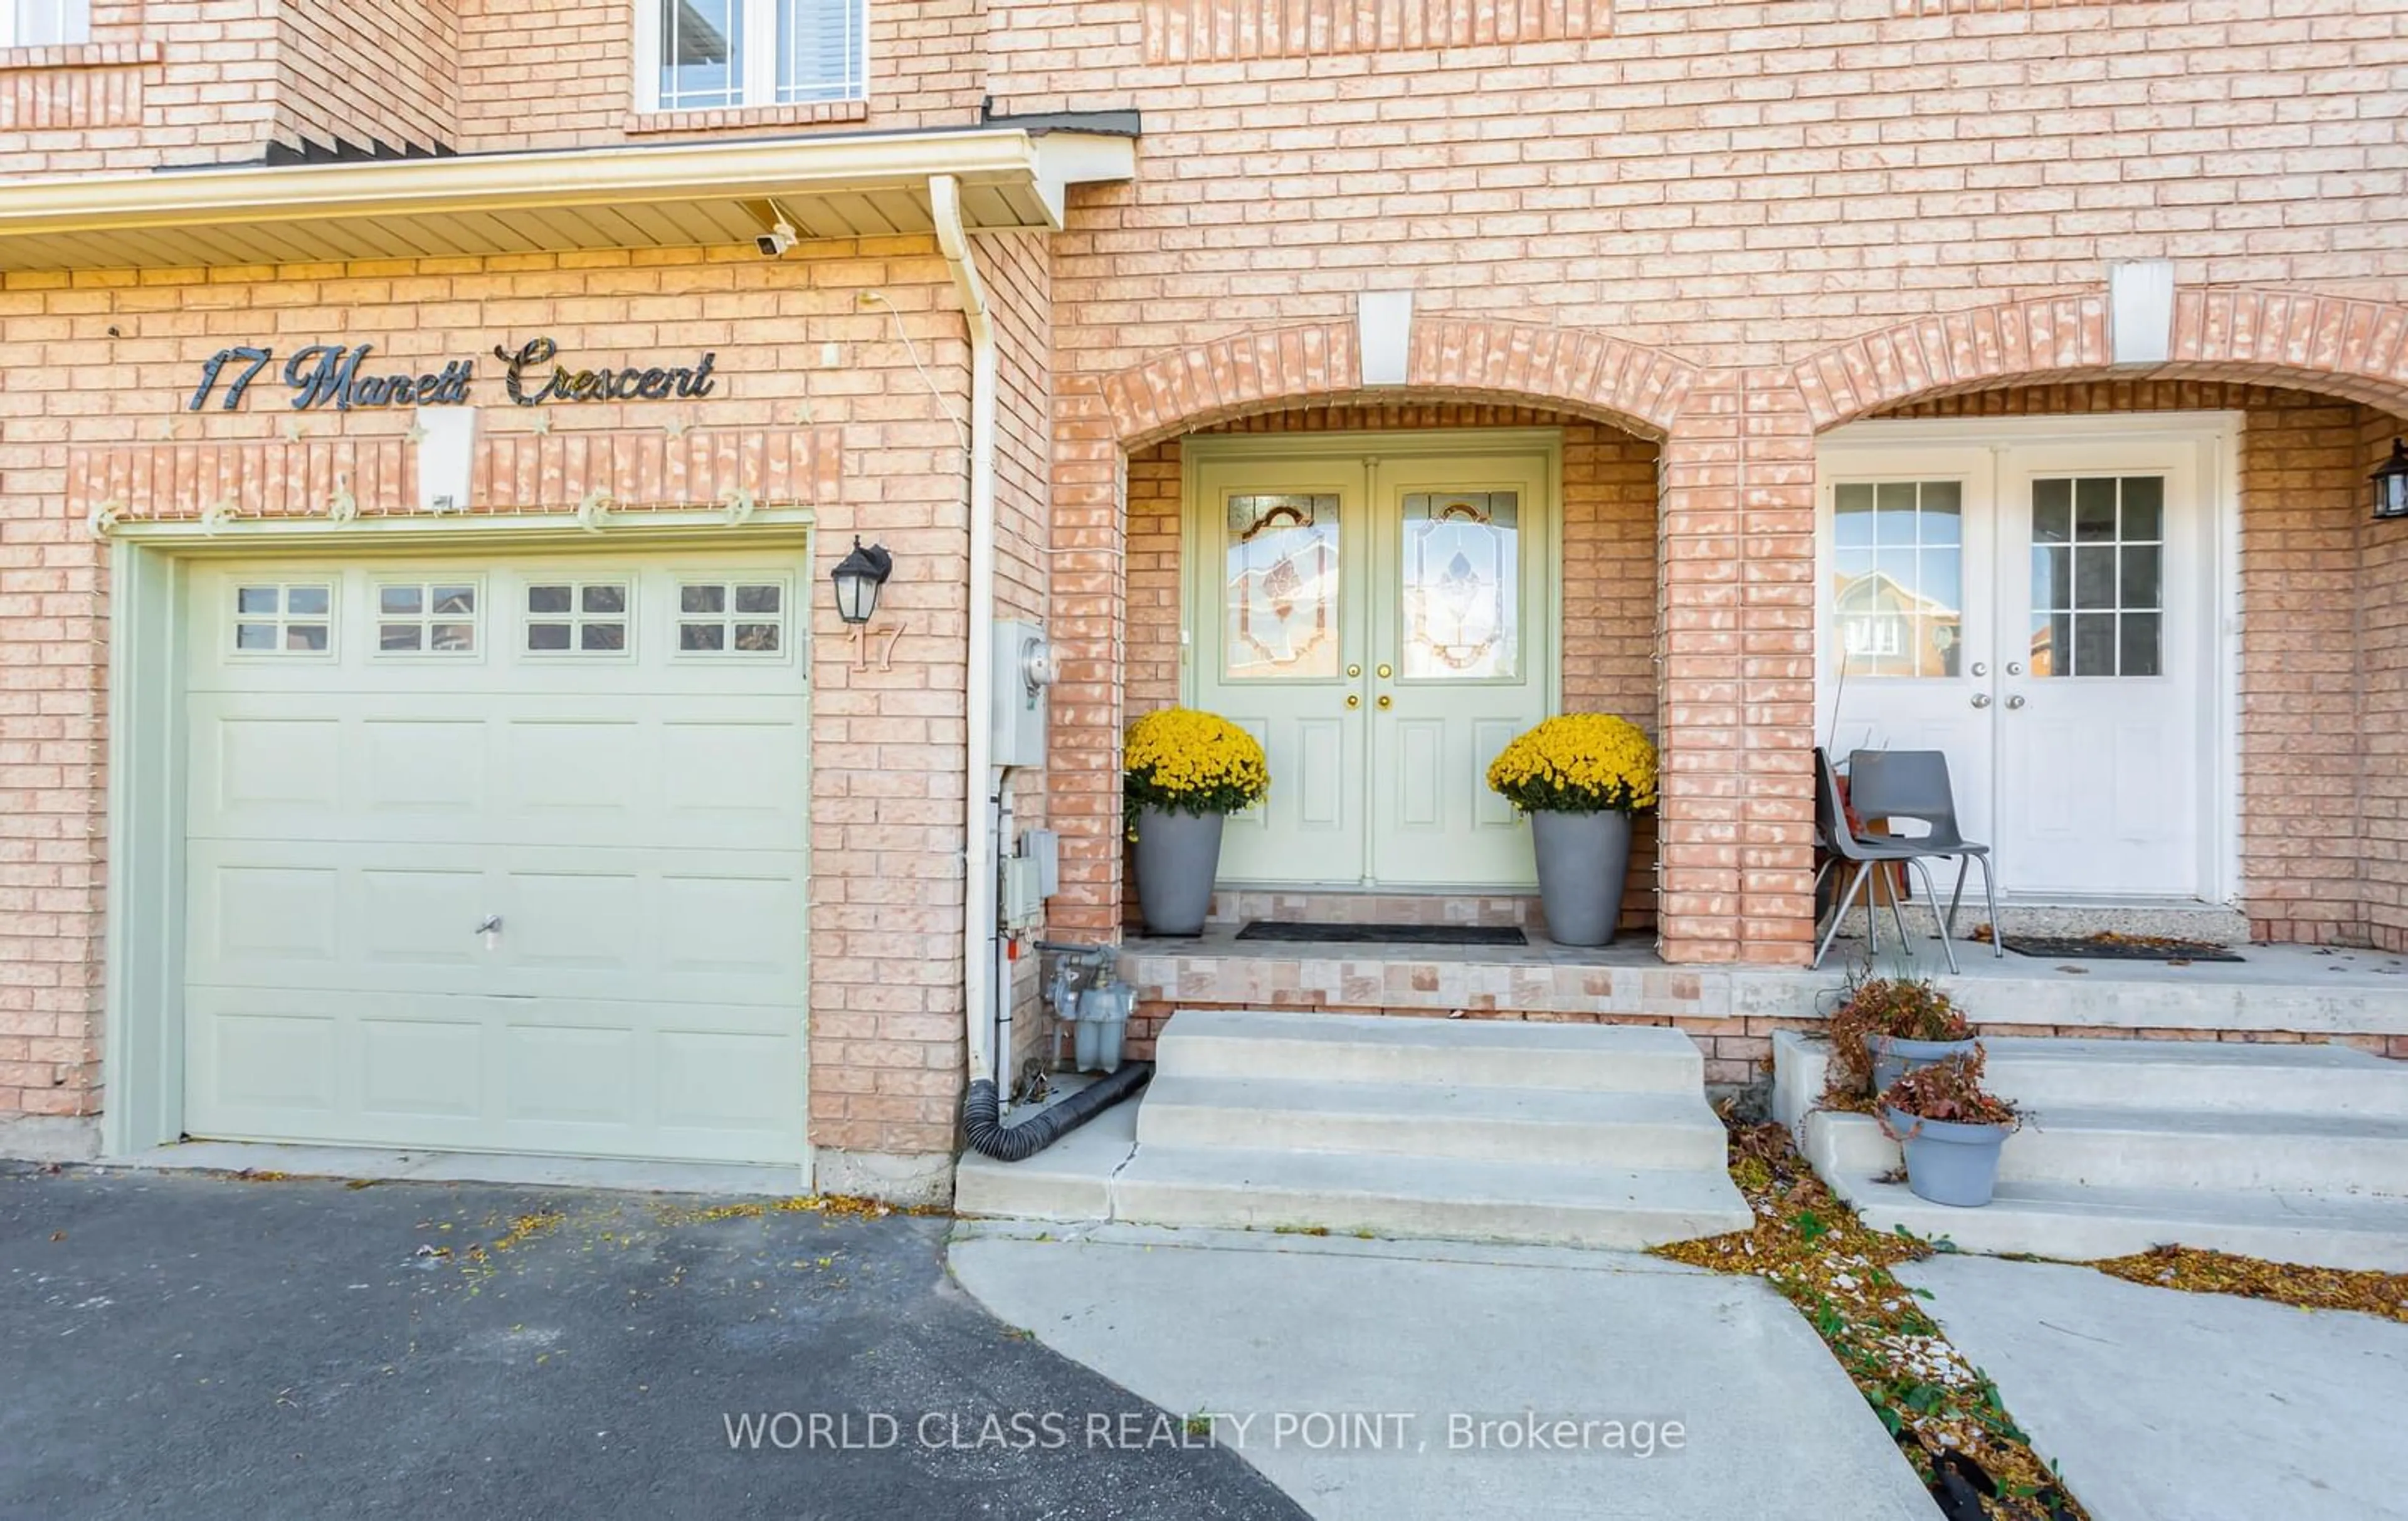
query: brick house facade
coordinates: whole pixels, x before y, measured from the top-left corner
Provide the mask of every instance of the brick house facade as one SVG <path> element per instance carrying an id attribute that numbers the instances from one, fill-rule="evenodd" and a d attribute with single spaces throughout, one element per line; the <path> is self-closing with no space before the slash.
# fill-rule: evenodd
<path id="1" fill-rule="evenodd" d="M 335 482 L 366 521 L 420 517 L 426 442 L 409 409 L 294 409 L 272 373 L 243 407 L 185 405 L 221 350 L 366 342 L 410 376 L 475 357 L 466 516 L 542 519 L 528 559 L 611 541 L 570 522 L 590 499 L 710 543 L 703 521 L 755 499 L 810 536 L 793 584 L 808 637 L 807 1119 L 798 1121 L 821 1185 L 915 1196 L 940 1189 L 962 1090 L 971 919 L 989 902 L 970 871 L 973 503 L 993 503 L 995 615 L 1042 622 L 1060 659 L 1046 763 L 1010 773 L 1013 818 L 1062 836 L 1047 937 L 1113 940 L 1128 913 L 1117 775 L 1123 725 L 1182 691 L 1186 439 L 1556 429 L 1561 443 L 1560 704 L 1623 711 L 1658 738 L 1666 784 L 1627 905 L 1670 964 L 1801 965 L 1813 941 L 1811 750 L 1818 741 L 1818 450 L 1862 422 L 2220 415 L 2231 430 L 2232 479 L 2214 499 L 2229 711 L 2202 786 L 2229 836 L 2226 895 L 2262 937 L 2408 950 L 2401 525 L 2368 521 L 2365 479 L 2408 423 L 2408 6 L 1813 0 L 1746 4 L 1533 0 L 1515 7 L 1211 0 L 866 2 L 850 79 L 794 101 L 749 88 L 712 107 L 662 109 L 650 7 L 437 0 L 346 15 L 145 0 L 91 0 L 75 38 L 0 52 L 0 1127 L 21 1149 L 169 1140 L 181 1074 L 171 997 L 109 958 L 146 871 L 109 850 L 171 853 L 127 775 L 147 710 L 113 574 L 146 554 L 198 565 L 243 541 L 174 538 L 236 520 L 267 558 L 336 545 Z M 567 365 L 627 373 L 716 354 L 712 395 L 518 407 L 489 353 L 544 335 Z M 992 437 L 979 437 L 978 348 L 927 183 L 960 176 L 975 280 L 993 319 Z M 850 638 L 824 581 L 857 534 L 897 564 L 868 638 Z M 799 240 L 765 259 L 751 239 L 791 218 Z"/>

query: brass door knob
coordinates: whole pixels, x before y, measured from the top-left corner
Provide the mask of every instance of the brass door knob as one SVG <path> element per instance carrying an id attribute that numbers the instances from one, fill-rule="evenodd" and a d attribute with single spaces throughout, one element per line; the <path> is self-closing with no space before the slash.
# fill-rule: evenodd
<path id="1" fill-rule="evenodd" d="M 1350 663 L 1346 668 L 1346 676 L 1350 678 L 1359 678 L 1362 672 L 1362 667 L 1356 663 Z"/>
<path id="2" fill-rule="evenodd" d="M 1393 674 L 1391 666 L 1386 663 L 1383 663 L 1378 666 L 1376 672 L 1378 677 L 1384 680 L 1390 678 Z"/>
<path id="3" fill-rule="evenodd" d="M 1383 694 L 1377 698 L 1377 707 L 1383 710 L 1391 709 L 1393 700 L 1389 695 Z"/>
<path id="4" fill-rule="evenodd" d="M 1359 709 L 1361 702 L 1360 695 L 1349 694 L 1345 699 L 1345 706 L 1350 710 Z"/>

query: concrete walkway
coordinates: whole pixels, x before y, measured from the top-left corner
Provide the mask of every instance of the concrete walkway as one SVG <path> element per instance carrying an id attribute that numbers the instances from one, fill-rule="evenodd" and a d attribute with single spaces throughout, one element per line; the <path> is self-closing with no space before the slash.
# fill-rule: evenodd
<path id="1" fill-rule="evenodd" d="M 1238 1450 L 1316 1518 L 1363 1519 L 1775 1517 L 1788 1521 L 1930 1521 L 1935 1507 L 1865 1403 L 1799 1314 L 1763 1284 L 1613 1253 L 1102 1226 L 1060 1241 L 1002 1225 L 963 1227 L 950 1251 L 955 1278 L 998 1317 L 1165 1409 L 1211 1415 L 1219 1443 Z"/>
<path id="2" fill-rule="evenodd" d="M 2408 1407 L 2408 1326 L 2360 1314 L 2307 1311 L 2247 1299 L 2147 1287 L 2078 1267 L 1949 1256 L 1899 1268 L 1899 1279 L 1932 1292 L 1928 1305 L 1952 1342 L 1996 1381 L 2007 1407 L 2096 1521 L 2359 1521 L 2408 1517 L 2408 1449 L 2399 1441 L 2399 1411 Z"/>

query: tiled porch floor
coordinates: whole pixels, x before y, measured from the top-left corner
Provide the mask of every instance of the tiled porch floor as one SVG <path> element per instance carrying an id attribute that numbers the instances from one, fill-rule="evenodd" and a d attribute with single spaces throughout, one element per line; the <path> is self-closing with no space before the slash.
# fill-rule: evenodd
<path id="1" fill-rule="evenodd" d="M 1577 1016 L 1603 1014 L 1698 1020 L 1798 1020 L 1818 1018 L 1851 968 L 1843 943 L 1820 969 L 1669 965 L 1657 959 L 1651 940 L 1635 935 L 1602 950 L 1558 946 L 1531 930 L 1531 945 L 1513 947 L 1238 941 L 1235 925 L 1223 924 L 1192 940 L 1133 938 L 1124 943 L 1120 975 L 1137 988 L 1141 1004 L 1322 1008 L 1442 1015 L 1501 1011 Z M 2077 962 L 1990 954 L 1985 946 L 1958 944 L 1959 975 L 1947 975 L 1936 940 L 1918 941 L 1917 970 L 1933 977 L 1984 1026 L 2279 1032 L 2396 1037 L 2397 1055 L 2408 1055 L 2408 957 L 2370 951 L 2288 945 L 2243 945 L 2241 963 Z"/>

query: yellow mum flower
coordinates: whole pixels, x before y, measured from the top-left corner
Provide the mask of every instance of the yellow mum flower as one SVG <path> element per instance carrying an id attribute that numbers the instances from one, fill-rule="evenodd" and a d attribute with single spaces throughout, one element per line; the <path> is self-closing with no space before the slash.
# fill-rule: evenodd
<path id="1" fill-rule="evenodd" d="M 1268 763 L 1260 744 L 1251 734 L 1217 715 L 1180 707 L 1147 713 L 1129 725 L 1124 740 L 1125 806 L 1129 810 L 1149 807 L 1191 813 L 1235 812 L 1261 800 L 1268 787 Z"/>
<path id="2" fill-rule="evenodd" d="M 1654 806 L 1657 799 L 1657 757 L 1655 746 L 1635 725 L 1613 715 L 1575 712 L 1550 718 L 1511 741 L 1491 764 L 1485 775 L 1488 786 L 1524 811 L 1633 811 Z"/>

